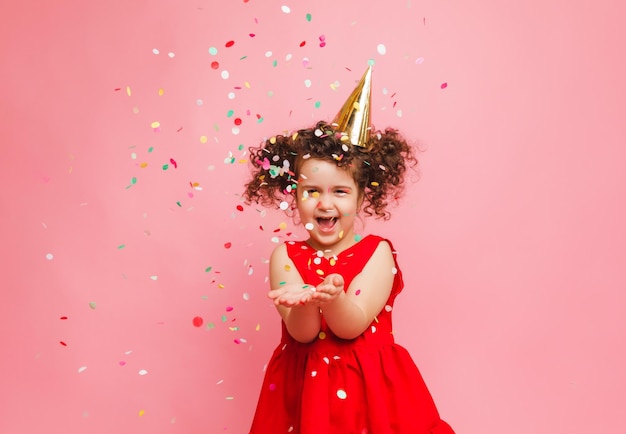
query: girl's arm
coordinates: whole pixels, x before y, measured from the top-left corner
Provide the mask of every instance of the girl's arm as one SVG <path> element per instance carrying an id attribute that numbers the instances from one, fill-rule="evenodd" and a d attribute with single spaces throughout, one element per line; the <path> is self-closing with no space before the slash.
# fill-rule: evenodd
<path id="1" fill-rule="evenodd" d="M 321 319 L 319 306 L 308 302 L 313 291 L 304 282 L 293 263 L 287 254 L 286 246 L 282 243 L 274 250 L 270 259 L 270 285 L 272 289 L 268 295 L 274 301 L 290 335 L 297 341 L 305 343 L 311 342 L 318 336 L 321 325 Z"/>
<path id="2" fill-rule="evenodd" d="M 357 337 L 368 328 L 376 316 L 382 310 L 390 295 L 395 275 L 395 263 L 390 246 L 386 241 L 381 241 L 373 254 L 361 272 L 352 281 L 347 291 L 343 291 L 343 278 L 337 274 L 327 276 L 323 284 L 317 286 L 317 290 L 312 296 L 320 305 L 327 323 L 334 334 L 343 339 L 352 339 Z"/>

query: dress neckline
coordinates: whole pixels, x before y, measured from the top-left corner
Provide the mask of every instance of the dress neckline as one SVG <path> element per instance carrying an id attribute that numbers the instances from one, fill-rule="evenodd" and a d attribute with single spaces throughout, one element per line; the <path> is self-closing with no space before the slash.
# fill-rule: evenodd
<path id="1" fill-rule="evenodd" d="M 369 235 L 366 235 L 356 242 L 340 252 L 329 257 L 323 256 L 324 258 L 328 259 L 334 257 L 339 257 L 349 252 L 358 245 L 366 239 L 367 239 L 373 236 L 372 234 L 367 234 Z M 312 252 L 317 252 L 321 250 L 316 249 L 312 246 L 305 240 L 300 242 L 308 249 L 314 251 Z M 324 252 L 323 250 L 320 251 Z"/>

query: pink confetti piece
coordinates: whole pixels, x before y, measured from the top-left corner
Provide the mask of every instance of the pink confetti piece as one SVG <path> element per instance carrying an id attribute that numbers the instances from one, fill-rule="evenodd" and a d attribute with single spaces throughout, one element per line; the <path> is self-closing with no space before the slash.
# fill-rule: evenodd
<path id="1" fill-rule="evenodd" d="M 447 82 L 445 82 L 441 84 L 440 88 L 442 89 L 446 89 L 448 85 Z"/>
<path id="2" fill-rule="evenodd" d="M 231 306 L 227 306 L 226 308 L 226 312 L 230 312 L 234 310 L 235 309 Z"/>
<path id="3" fill-rule="evenodd" d="M 170 158 L 169 162 L 170 160 L 170 163 L 175 167 L 173 168 L 177 168 L 177 162 L 172 158 Z"/>

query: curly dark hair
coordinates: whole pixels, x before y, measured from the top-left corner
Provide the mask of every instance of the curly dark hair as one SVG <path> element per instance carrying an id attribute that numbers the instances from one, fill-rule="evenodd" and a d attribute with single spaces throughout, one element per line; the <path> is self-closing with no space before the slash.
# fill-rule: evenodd
<path id="1" fill-rule="evenodd" d="M 290 135 L 277 135 L 249 149 L 252 178 L 246 184 L 243 196 L 247 204 L 257 203 L 267 207 L 279 208 L 281 203 L 287 201 L 293 210 L 293 194 L 296 190 L 300 167 L 305 158 L 314 158 L 330 161 L 338 166 L 350 171 L 363 197 L 363 212 L 369 216 L 386 220 L 390 219 L 390 214 L 387 210 L 390 200 L 397 201 L 404 189 L 406 169 L 416 169 L 418 162 L 415 150 L 396 129 L 388 128 L 383 131 L 372 131 L 370 139 L 364 147 L 349 145 L 341 135 L 335 132 L 331 124 L 321 121 L 312 128 L 301 129 Z"/>

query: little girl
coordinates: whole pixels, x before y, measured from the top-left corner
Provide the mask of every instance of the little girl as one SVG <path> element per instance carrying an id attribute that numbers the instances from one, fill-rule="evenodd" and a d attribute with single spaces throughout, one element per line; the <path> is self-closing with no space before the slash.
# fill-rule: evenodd
<path id="1" fill-rule="evenodd" d="M 372 131 L 369 127 L 369 110 L 371 74 L 370 68 L 332 124 L 320 122 L 314 127 L 289 135 L 272 137 L 260 146 L 251 149 L 252 179 L 247 183 L 244 196 L 247 201 L 285 209 L 285 203 L 293 208 L 310 236 L 306 241 L 290 241 L 277 247 L 270 256 L 270 296 L 282 318 L 282 338 L 268 365 L 250 434 L 300 433 L 308 434 L 454 434 L 449 425 L 441 420 L 430 394 L 417 368 L 406 350 L 394 342 L 391 317 L 394 300 L 403 287 L 402 274 L 397 264 L 393 247 L 389 241 L 373 234 L 362 237 L 355 233 L 354 222 L 362 214 L 388 220 L 387 202 L 396 199 L 403 189 L 405 170 L 417 164 L 413 150 L 396 130 Z"/>

